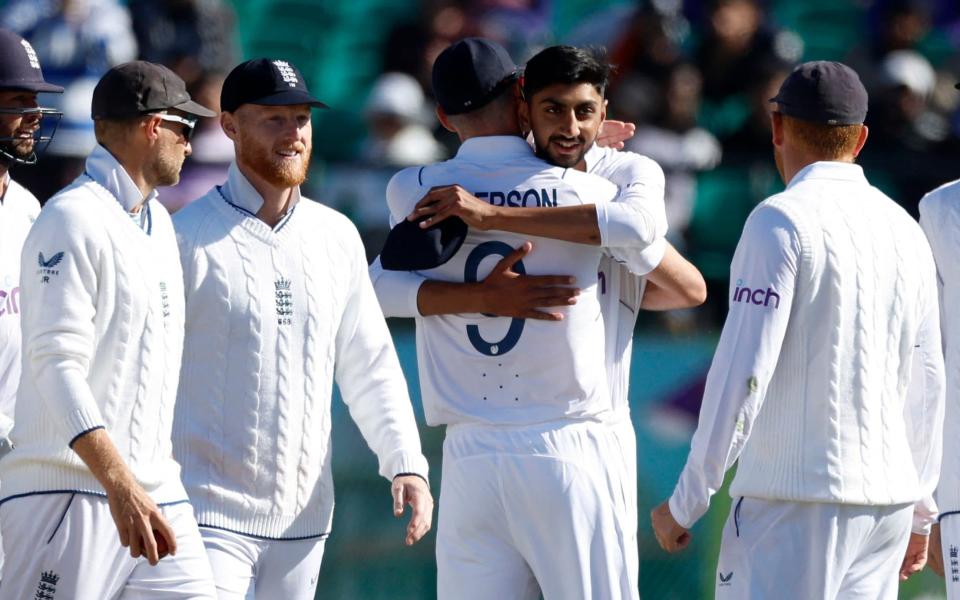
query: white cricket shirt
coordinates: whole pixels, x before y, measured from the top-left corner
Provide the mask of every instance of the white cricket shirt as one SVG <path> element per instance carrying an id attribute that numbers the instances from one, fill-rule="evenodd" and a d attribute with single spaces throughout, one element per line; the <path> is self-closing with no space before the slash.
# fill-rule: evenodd
<path id="1" fill-rule="evenodd" d="M 710 497 L 721 486 L 725 471 L 739 458 L 738 471 L 729 492 L 734 495 L 786 501 L 884 505 L 916 502 L 914 528 L 927 529 L 936 510 L 931 499 L 939 471 L 943 409 L 943 360 L 941 355 L 935 265 L 921 228 L 904 210 L 867 182 L 859 165 L 817 161 L 797 173 L 784 191 L 763 201 L 748 217 L 731 266 L 729 312 L 707 379 L 699 421 L 688 459 L 669 503 L 672 515 L 687 528 L 706 512 Z M 920 379 L 920 394 L 907 394 L 912 377 Z"/>
<path id="2" fill-rule="evenodd" d="M 605 329 L 606 365 L 612 405 L 619 416 L 629 416 L 629 386 L 633 336 L 645 284 L 644 276 L 658 266 L 664 255 L 667 226 L 664 202 L 664 173 L 656 162 L 644 156 L 631 152 L 619 151 L 594 145 L 585 156 L 587 172 L 603 177 L 618 186 L 619 190 L 615 203 L 624 203 L 643 207 L 648 214 L 655 215 L 658 237 L 651 245 L 640 248 L 619 248 L 605 252 L 600 262 L 597 288 Z"/>
<path id="3" fill-rule="evenodd" d="M 31 193 L 11 179 L 8 171 L 4 176 L 6 190 L 0 201 L 0 437 L 5 437 L 9 432 L 13 422 L 15 400 L 21 372 L 20 291 L 20 267 L 22 246 L 32 225 L 40 211 L 39 202 Z"/>
<path id="4" fill-rule="evenodd" d="M 431 316 L 417 319 L 418 362 L 426 419 L 430 425 L 476 423 L 524 425 L 566 418 L 580 419 L 598 417 L 610 411 L 604 361 L 604 335 L 596 289 L 601 247 L 496 231 L 486 232 L 470 230 L 460 251 L 444 265 L 421 273 L 429 279 L 458 282 L 482 280 L 499 260 L 530 238 L 535 249 L 516 267 L 530 274 L 561 274 L 574 276 L 582 292 L 577 305 L 560 309 L 566 318 L 560 323 L 484 316 L 477 314 Z M 500 206 L 566 206 L 607 203 L 616 196 L 617 187 L 601 178 L 569 169 L 551 167 L 537 158 L 522 138 L 509 136 L 489 136 L 465 140 L 454 159 L 426 167 L 402 170 L 388 184 L 387 197 L 393 223 L 404 219 L 431 187 L 457 183 L 481 199 Z"/>
<path id="5" fill-rule="evenodd" d="M 960 303 L 960 180 L 944 185 L 926 195 L 920 203 L 920 223 L 929 241 L 937 265 L 940 300 L 941 333 L 945 357 L 946 385 L 943 462 L 936 497 L 941 515 L 960 512 L 960 313 L 956 310 Z"/>

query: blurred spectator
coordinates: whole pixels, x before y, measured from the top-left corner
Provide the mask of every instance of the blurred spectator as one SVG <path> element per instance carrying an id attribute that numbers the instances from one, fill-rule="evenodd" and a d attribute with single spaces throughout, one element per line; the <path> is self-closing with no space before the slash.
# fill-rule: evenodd
<path id="1" fill-rule="evenodd" d="M 874 95 L 885 85 L 883 69 L 883 62 L 889 53 L 902 50 L 916 50 L 921 42 L 930 32 L 931 22 L 928 4 L 922 0 L 885 0 L 876 2 L 872 15 L 872 27 L 873 35 L 861 41 L 849 54 L 844 61 L 858 72 L 869 94 Z"/>
<path id="2" fill-rule="evenodd" d="M 634 137 L 626 143 L 626 149 L 648 156 L 657 162 L 663 169 L 666 177 L 665 200 L 671 240 L 678 247 L 684 247 L 682 237 L 690 220 L 697 192 L 697 172 L 713 169 L 721 160 L 721 146 L 712 134 L 697 125 L 696 119 L 700 104 L 702 81 L 700 74 L 696 67 L 688 63 L 679 63 L 669 70 L 664 89 L 659 90 L 653 116 L 649 123 L 640 123 Z"/>
<path id="3" fill-rule="evenodd" d="M 446 151 L 434 137 L 425 124 L 433 121 L 432 112 L 427 108 L 420 85 L 412 76 L 402 73 L 387 73 L 377 80 L 366 103 L 365 112 L 369 133 L 363 149 L 363 159 L 374 166 L 390 166 L 398 168 L 435 162 L 446 157 Z"/>
<path id="4" fill-rule="evenodd" d="M 951 163 L 955 163 L 957 153 L 943 151 L 950 132 L 949 120 L 929 108 L 929 100 L 936 83 L 936 75 L 931 65 L 921 54 L 912 50 L 896 50 L 887 54 L 880 64 L 877 87 L 872 97 L 869 115 L 871 146 L 861 155 L 865 168 L 872 169 L 875 185 L 883 189 L 916 217 L 918 202 L 925 192 L 952 178 Z"/>
<path id="5" fill-rule="evenodd" d="M 213 187 L 221 184 L 225 181 L 228 168 L 234 157 L 234 146 L 222 129 L 218 119 L 200 119 L 196 125 L 197 129 L 191 139 L 192 155 L 185 161 L 181 171 L 179 183 L 175 186 L 160 188 L 158 199 L 172 214 L 190 202 L 204 195 Z M 206 74 L 187 89 L 196 102 L 219 112 L 219 100 L 224 77 L 218 74 Z"/>
<path id="6" fill-rule="evenodd" d="M 52 99 L 52 106 L 64 112 L 58 131 L 48 149 L 42 168 L 35 167 L 22 169 L 18 179 L 36 195 L 42 202 L 82 172 L 83 160 L 95 145 L 90 109 L 93 89 L 100 77 L 113 65 L 136 59 L 137 49 L 127 9 L 116 0 L 11 0 L 0 11 L 0 24 L 18 33 L 33 45 L 44 68 L 46 80 L 65 87 L 65 94 Z"/>
<path id="7" fill-rule="evenodd" d="M 503 45 L 517 61 L 524 61 L 550 43 L 552 38 L 550 15 L 551 0 L 475 0 L 470 7 L 471 20 L 476 23 L 482 36 L 495 40 Z"/>
<path id="8" fill-rule="evenodd" d="M 705 103 L 704 126 L 721 136 L 739 128 L 749 114 L 745 96 L 762 65 L 774 60 L 792 64 L 798 62 L 803 50 L 802 40 L 791 32 L 772 28 L 765 20 L 765 16 L 757 0 L 712 0 L 703 37 L 695 53 L 696 63 L 704 77 L 703 92 Z"/>
<path id="9" fill-rule="evenodd" d="M 616 99 L 611 106 L 614 115 L 632 122 L 639 123 L 649 119 L 656 108 L 659 90 L 665 83 L 674 67 L 682 58 L 681 49 L 675 32 L 684 26 L 677 20 L 683 17 L 678 15 L 667 16 L 658 11 L 653 5 L 644 5 L 635 11 L 628 27 L 621 38 L 612 42 L 610 58 L 611 63 L 618 66 L 611 83 L 611 96 Z"/>
<path id="10" fill-rule="evenodd" d="M 770 116 L 773 106 L 769 99 L 776 95 L 782 82 L 793 68 L 789 65 L 774 59 L 762 64 L 746 92 L 749 112 L 742 126 L 736 131 L 722 139 L 725 159 L 723 164 L 732 165 L 750 165 L 758 161 L 769 164 L 772 169 L 770 145 L 771 141 L 771 127 Z M 761 199 L 769 195 L 765 193 L 757 197 Z"/>
<path id="11" fill-rule="evenodd" d="M 403 72 L 412 75 L 428 94 L 432 94 L 430 79 L 432 64 L 441 51 L 453 42 L 461 38 L 476 34 L 478 30 L 470 23 L 462 2 L 455 0 L 421 0 L 421 10 L 417 12 L 414 20 L 399 23 L 390 31 L 383 49 L 383 72 Z"/>
<path id="12" fill-rule="evenodd" d="M 196 84 L 207 72 L 226 73 L 238 62 L 238 53 L 233 40 L 235 17 L 231 7 L 221 0 L 130 0 L 129 5 L 141 59 L 167 65 L 183 78 L 188 85 Z"/>

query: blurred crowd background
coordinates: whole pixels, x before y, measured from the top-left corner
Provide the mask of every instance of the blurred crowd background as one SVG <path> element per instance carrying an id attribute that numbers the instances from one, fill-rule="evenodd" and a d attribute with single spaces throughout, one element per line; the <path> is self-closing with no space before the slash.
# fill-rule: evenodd
<path id="1" fill-rule="evenodd" d="M 702 270 L 710 290 L 706 307 L 668 315 L 645 315 L 638 326 L 631 401 L 639 438 L 641 587 L 645 599 L 712 598 L 716 549 L 729 502 L 723 493 L 695 532 L 694 546 L 678 558 L 661 555 L 647 526 L 646 510 L 669 493 L 686 455 L 705 374 L 727 307 L 728 266 L 745 217 L 761 199 L 783 188 L 772 159 L 767 102 L 794 64 L 804 60 L 840 59 L 858 70 L 870 94 L 869 139 L 860 159 L 868 178 L 914 214 L 923 193 L 960 176 L 960 46 L 960 3 L 953 0 L 213 0 L 0 0 L 0 24 L 28 38 L 38 53 L 47 79 L 66 87 L 66 94 L 42 97 L 41 104 L 57 106 L 65 114 L 54 140 L 37 166 L 16 168 L 13 175 L 44 201 L 82 171 L 83 160 L 95 143 L 89 111 L 93 85 L 110 66 L 137 58 L 167 64 L 185 79 L 195 100 L 216 108 L 224 75 L 241 60 L 261 56 L 288 60 L 300 67 L 312 91 L 332 109 L 314 112 L 314 159 L 304 195 L 344 211 L 360 229 L 371 258 L 377 253 L 387 230 L 386 182 L 398 168 L 444 159 L 456 152 L 456 138 L 441 129 L 434 115 L 429 78 L 433 58 L 450 42 L 472 34 L 499 40 L 520 64 L 546 45 L 563 43 L 604 47 L 617 70 L 609 91 L 610 117 L 635 122 L 639 129 L 626 148 L 655 158 L 667 173 L 666 201 L 671 241 Z M 374 459 L 338 404 L 334 429 L 338 511 L 320 579 L 319 598 L 426 598 L 434 596 L 433 535 L 413 550 L 401 547 L 402 524 L 392 521 L 387 484 L 377 479 Z M 179 186 L 162 189 L 160 198 L 172 212 L 223 180 L 233 149 L 214 119 L 202 120 Z M 409 323 L 391 323 L 418 412 L 419 404 L 412 331 Z M 431 460 L 435 493 L 439 493 L 441 431 L 422 427 L 424 446 Z M 928 574 L 904 587 L 903 597 L 941 598 L 934 578 Z"/>

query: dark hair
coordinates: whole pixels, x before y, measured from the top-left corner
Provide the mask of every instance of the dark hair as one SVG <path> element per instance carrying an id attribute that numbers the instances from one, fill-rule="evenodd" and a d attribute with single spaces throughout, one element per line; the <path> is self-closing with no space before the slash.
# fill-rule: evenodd
<path id="1" fill-rule="evenodd" d="M 525 98 L 529 100 L 538 92 L 552 85 L 561 84 L 576 84 L 585 83 L 592 84 L 603 97 L 613 68 L 606 60 L 606 54 L 603 50 L 592 48 L 581 48 L 569 46 L 553 46 L 545 49 L 529 60 L 525 68 L 523 78 L 523 90 Z"/>

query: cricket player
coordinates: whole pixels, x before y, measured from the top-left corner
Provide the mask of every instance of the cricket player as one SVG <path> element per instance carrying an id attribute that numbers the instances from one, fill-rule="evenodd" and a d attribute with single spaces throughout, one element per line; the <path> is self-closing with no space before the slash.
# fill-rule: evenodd
<path id="1" fill-rule="evenodd" d="M 331 392 L 336 382 L 356 424 L 379 460 L 380 474 L 392 483 L 394 516 L 401 516 L 407 503 L 413 508 L 405 540 L 411 546 L 431 528 L 433 502 L 427 482 L 427 470 L 405 380 L 367 272 L 365 253 L 358 232 L 346 217 L 302 196 L 299 187 L 306 177 L 311 149 L 311 107 L 325 107 L 311 95 L 297 67 L 283 60 L 255 59 L 237 66 L 226 78 L 221 95 L 221 127 L 234 144 L 236 155 L 225 182 L 177 213 L 174 219 L 185 276 L 186 328 L 183 366 L 174 425 L 174 454 L 183 466 L 183 480 L 195 508 L 220 599 L 313 600 L 326 538 L 330 535 L 334 503 L 331 463 Z"/>
<path id="2" fill-rule="evenodd" d="M 551 164 L 585 170 L 616 182 L 621 191 L 615 201 L 633 203 L 663 216 L 663 171 L 650 159 L 628 152 L 617 152 L 594 144 L 602 114 L 579 112 L 577 101 L 541 106 L 529 99 L 541 96 L 557 100 L 580 87 L 564 73 L 586 53 L 582 49 L 560 46 L 547 49 L 529 61 L 527 82 L 550 83 L 539 90 L 530 88 L 521 112 L 526 127 L 532 130 L 538 155 Z M 653 244 L 634 252 L 633 260 L 624 264 L 604 252 L 599 268 L 597 289 L 605 330 L 607 379 L 614 411 L 621 426 L 620 438 L 629 473 L 636 473 L 635 436 L 629 416 L 628 389 L 633 335 L 638 309 L 661 310 L 699 305 L 705 299 L 705 286 L 701 274 L 661 238 Z M 391 316 L 415 317 L 441 313 L 479 312 L 539 319 L 559 319 L 561 314 L 549 311 L 550 304 L 561 305 L 575 296 L 575 288 L 563 287 L 561 277 L 522 275 L 507 270 L 529 253 L 528 244 L 502 261 L 483 282 L 458 284 L 428 280 L 419 274 L 382 270 L 376 261 L 371 268 L 382 304 Z M 423 227 L 456 215 L 473 227 L 484 227 L 483 221 L 496 219 L 497 225 L 486 224 L 486 228 L 510 231 L 512 226 L 523 228 L 523 220 L 534 216 L 542 222 L 558 216 L 552 208 L 520 209 L 490 206 L 457 185 L 431 190 L 408 219 L 427 218 Z M 581 140 L 578 154 L 561 154 L 547 141 L 556 131 L 551 128 L 552 114 L 560 109 L 566 115 L 564 138 Z M 624 529 L 636 535 L 635 484 L 625 486 L 629 518 Z M 631 556 L 630 574 L 638 574 L 636 558 Z M 557 233 L 568 237 L 576 231 L 569 227 Z M 629 269 L 648 275 L 652 283 Z M 627 545 L 635 553 L 636 541 Z"/>
<path id="3" fill-rule="evenodd" d="M 434 64 L 433 80 L 441 123 L 459 134 L 463 143 L 456 157 L 444 163 L 398 173 L 387 188 L 393 222 L 405 221 L 430 188 L 458 183 L 478 197 L 500 204 L 550 207 L 560 218 L 545 222 L 529 219 L 523 232 L 467 230 L 460 249 L 444 265 L 421 272 L 428 278 L 452 284 L 481 281 L 493 265 L 533 236 L 533 248 L 513 269 L 535 275 L 569 272 L 583 291 L 573 304 L 558 308 L 559 322 L 518 318 L 504 319 L 472 314 L 446 314 L 417 318 L 418 354 L 427 423 L 447 425 L 438 545 L 438 594 L 440 598 L 503 597 L 635 597 L 637 588 L 630 571 L 627 486 L 633 486 L 609 397 L 604 366 L 605 342 L 596 285 L 602 240 L 619 235 L 640 249 L 658 239 L 654 215 L 628 207 L 609 208 L 618 190 L 611 182 L 571 169 L 552 167 L 537 158 L 519 133 L 514 82 L 516 68 L 502 47 L 473 37 L 446 48 Z M 591 93 L 581 109 L 602 117 L 606 66 L 589 56 L 579 56 L 566 66 Z M 559 230 L 583 243 L 555 240 Z M 389 243 L 381 257 L 386 267 L 397 258 L 388 255 Z M 563 145 L 586 149 L 580 140 Z M 556 287 L 560 278 L 542 280 Z"/>
<path id="4" fill-rule="evenodd" d="M 960 461 L 960 393 L 960 318 L 948 307 L 956 307 L 960 301 L 960 207 L 960 181 L 953 181 L 927 194 L 920 203 L 920 223 L 930 244 L 937 266 L 940 306 L 940 322 L 946 369 L 946 404 L 943 434 L 944 444 L 943 459 L 936 496 L 940 520 L 932 532 L 929 558 L 932 568 L 946 579 L 947 600 L 960 600 Z"/>
<path id="5" fill-rule="evenodd" d="M 13 424 L 15 398 L 21 373 L 20 342 L 20 260 L 23 243 L 40 210 L 39 202 L 30 192 L 10 178 L 10 168 L 15 165 L 36 163 L 39 145 L 52 140 L 52 131 L 46 136 L 40 132 L 41 119 L 58 121 L 61 115 L 58 111 L 39 107 L 37 95 L 43 92 L 62 93 L 64 88 L 45 82 L 39 62 L 33 49 L 23 38 L 8 30 L 0 28 L 0 55 L 6 58 L 0 61 L 0 458 L 10 450 L 9 434 Z M 3 566 L 2 545 L 0 547 L 0 574 Z"/>
<path id="6" fill-rule="evenodd" d="M 0 598 L 214 598 L 213 582 L 199 532 L 171 451 L 170 434 L 183 338 L 182 276 L 173 228 L 154 188 L 177 183 L 182 162 L 190 152 L 189 137 L 197 118 L 215 114 L 191 100 L 181 79 L 161 65 L 139 61 L 117 66 L 106 73 L 93 92 L 92 115 L 99 144 L 87 160 L 84 174 L 48 201 L 25 241 L 21 266 L 23 367 L 12 435 L 14 449 L 0 463 L 0 520 L 7 563 Z"/>
<path id="7" fill-rule="evenodd" d="M 776 162 L 787 189 L 761 203 L 747 220 L 731 266 L 730 309 L 708 377 L 699 421 L 689 456 L 672 496 L 650 514 L 659 544 L 671 553 L 690 543 L 689 528 L 706 512 L 711 495 L 721 486 L 726 470 L 740 460 L 730 491 L 735 501 L 723 532 L 716 583 L 716 598 L 769 598 L 773 589 L 779 598 L 893 599 L 897 596 L 899 580 L 924 567 L 929 529 L 937 513 L 931 496 L 939 474 L 944 384 L 934 261 L 919 225 L 901 208 L 869 183 L 854 161 L 866 141 L 867 94 L 855 71 L 840 63 L 820 61 L 801 64 L 784 81 L 776 97 L 772 123 Z M 918 395 L 906 394 L 912 381 L 920 385 Z"/>

